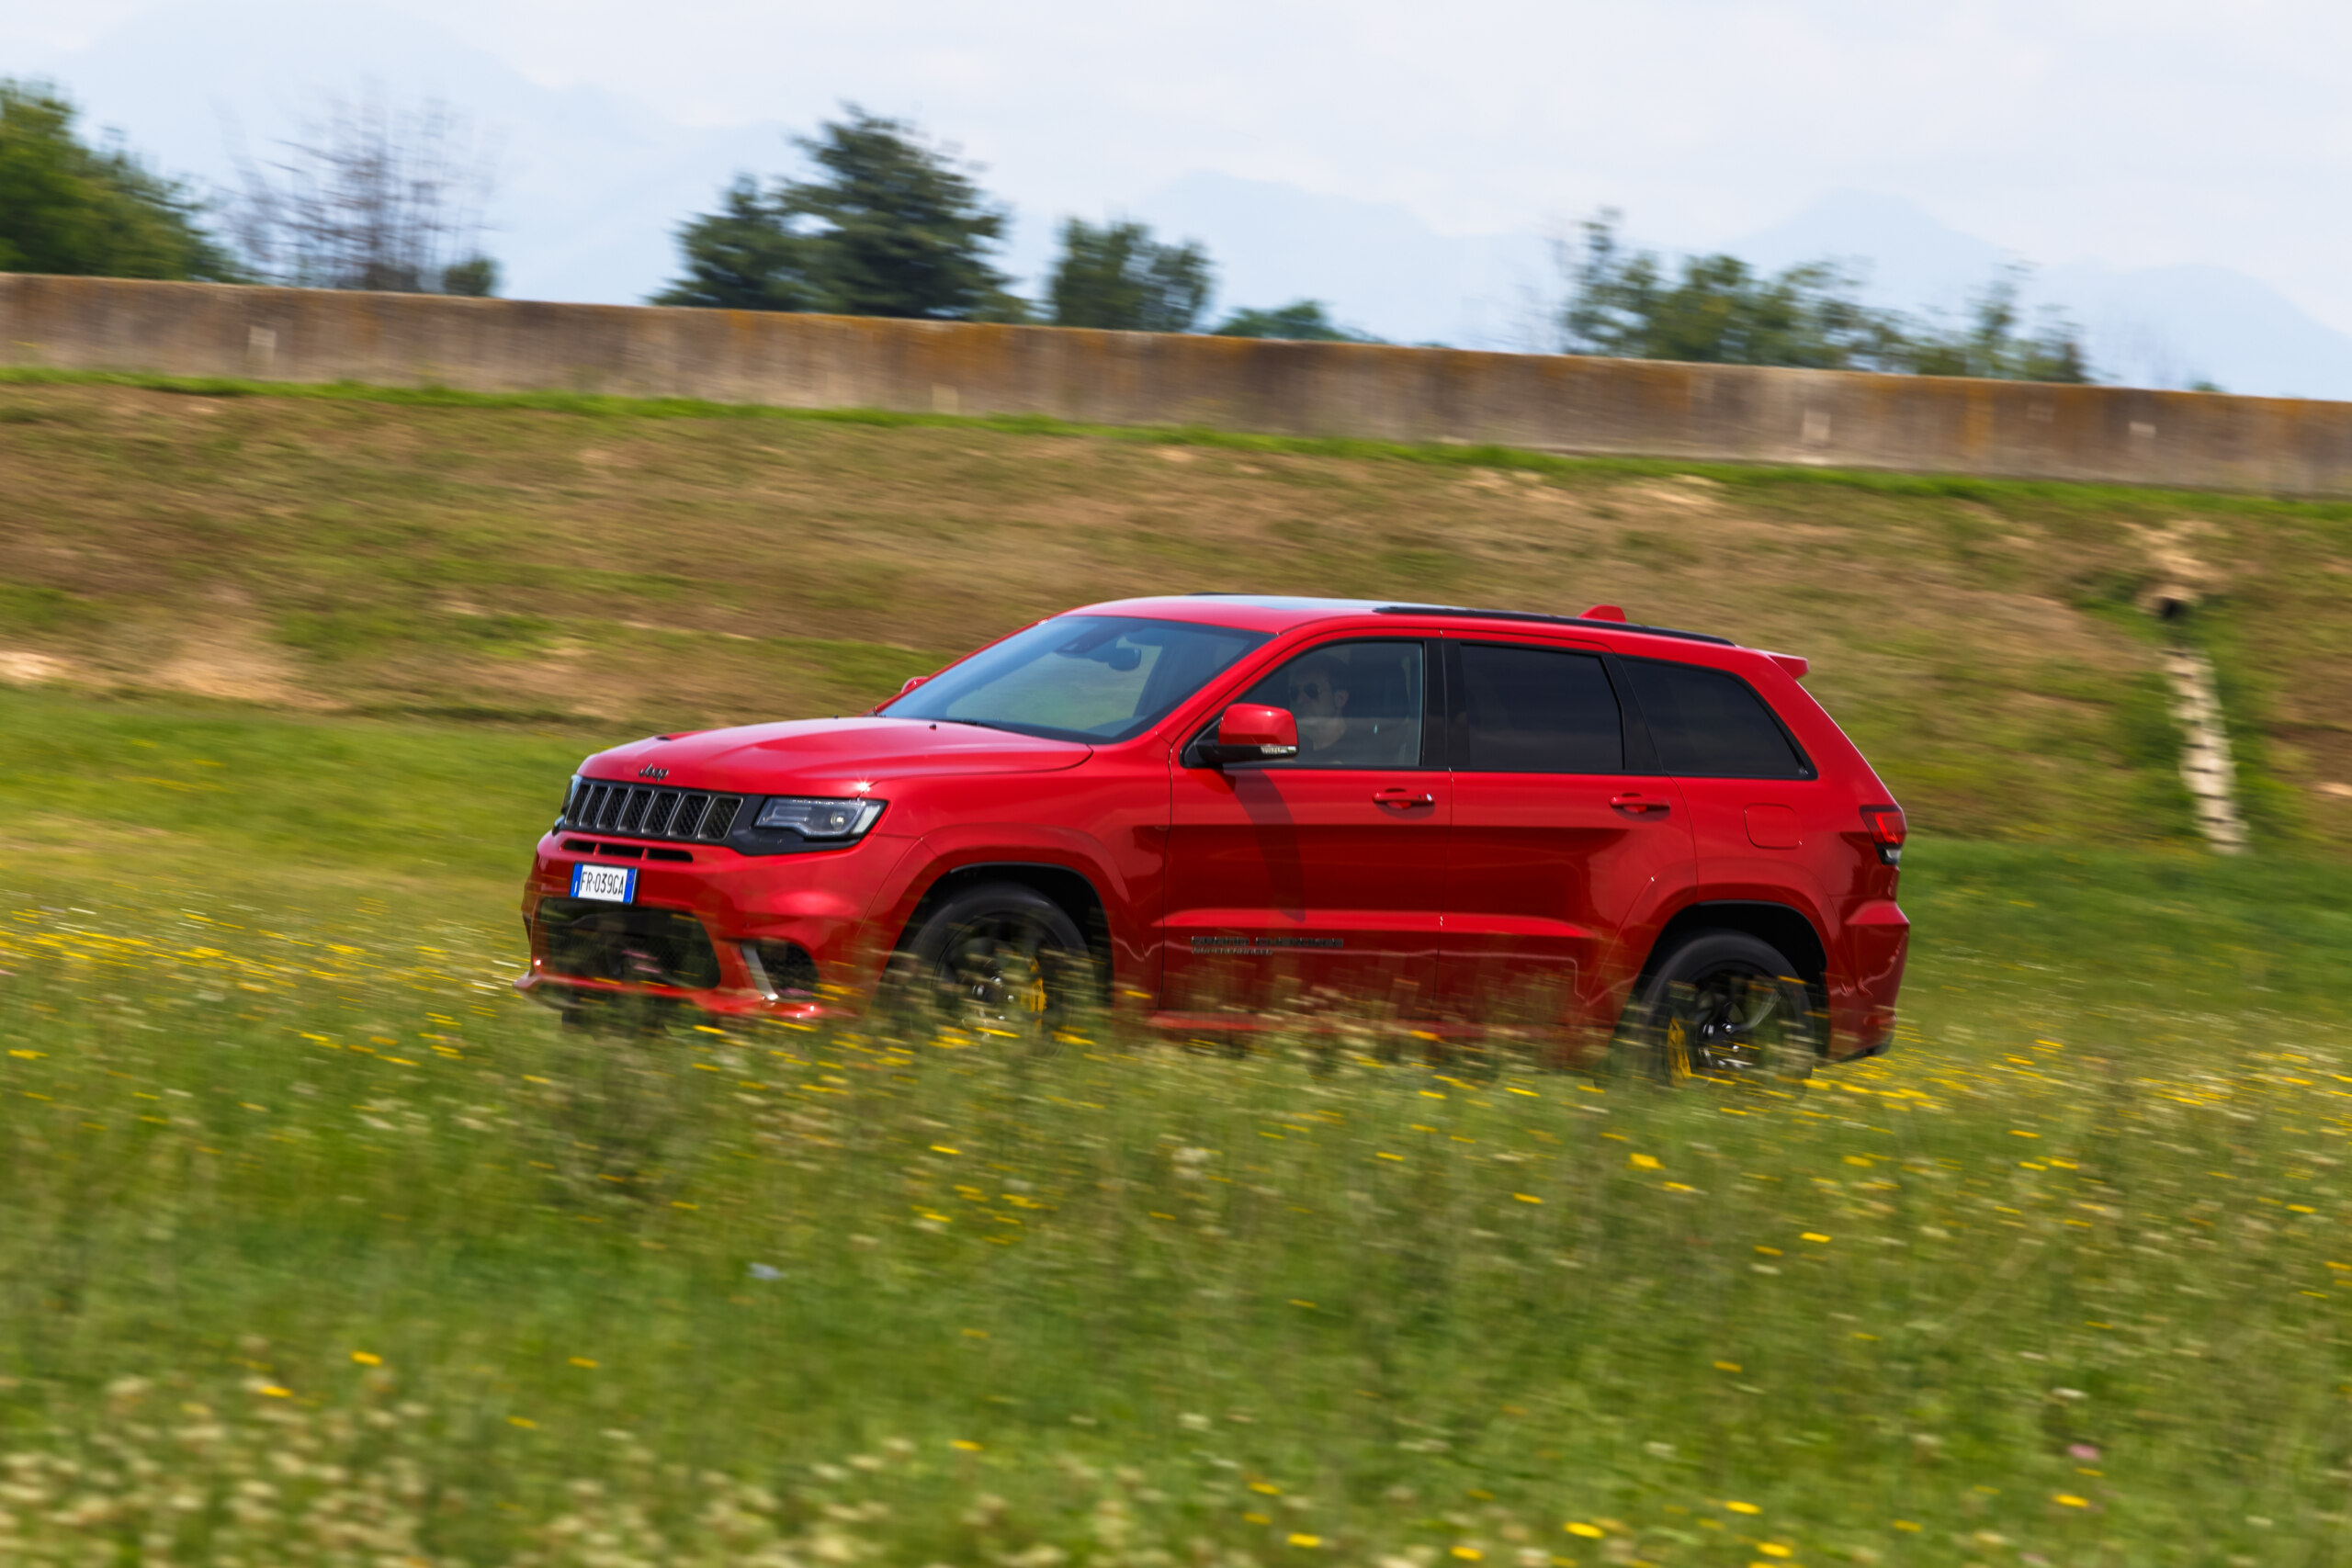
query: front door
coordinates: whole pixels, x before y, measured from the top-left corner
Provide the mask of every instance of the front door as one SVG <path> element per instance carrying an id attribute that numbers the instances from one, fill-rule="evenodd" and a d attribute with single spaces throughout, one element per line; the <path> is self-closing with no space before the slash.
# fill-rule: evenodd
<path id="1" fill-rule="evenodd" d="M 1427 646 L 1419 639 L 1377 638 L 1326 643 L 1296 656 L 1236 700 L 1286 708 L 1297 718 L 1301 748 L 1295 760 L 1212 768 L 1175 759 L 1164 924 L 1164 1010 L 1188 1017 L 1339 1009 L 1426 1017 L 1431 1003 L 1451 801 L 1446 772 L 1424 754 L 1430 737 Z"/>
<path id="2" fill-rule="evenodd" d="M 1696 874 L 1691 830 L 1677 784 L 1658 771 L 1637 730 L 1630 737 L 1607 663 L 1598 649 L 1564 643 L 1449 641 L 1450 737 L 1454 797 L 1439 986 L 1442 1009 L 1451 1019 L 1544 1029 L 1612 1015 L 1613 956 L 1623 933 L 1641 928 Z"/>

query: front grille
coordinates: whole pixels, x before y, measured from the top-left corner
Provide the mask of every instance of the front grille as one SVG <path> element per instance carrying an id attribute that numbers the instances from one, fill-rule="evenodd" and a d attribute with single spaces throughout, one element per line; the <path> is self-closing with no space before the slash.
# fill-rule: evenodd
<path id="1" fill-rule="evenodd" d="M 718 955 L 707 929 L 694 917 L 678 911 L 562 897 L 542 898 L 537 913 L 546 967 L 556 974 L 579 978 L 705 989 L 717 986 L 719 978 Z"/>
<path id="2" fill-rule="evenodd" d="M 615 783 L 582 778 L 576 781 L 561 826 L 573 830 L 640 838 L 720 842 L 732 831 L 746 796 Z"/>

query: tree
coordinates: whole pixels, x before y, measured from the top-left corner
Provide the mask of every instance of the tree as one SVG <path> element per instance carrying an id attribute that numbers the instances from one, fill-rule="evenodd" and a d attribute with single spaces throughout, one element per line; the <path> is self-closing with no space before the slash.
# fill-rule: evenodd
<path id="1" fill-rule="evenodd" d="M 1616 237 L 1614 210 L 1585 222 L 1581 254 L 1562 254 L 1573 288 L 1560 322 L 1568 351 L 1607 355 L 1715 363 L 1831 368 L 1889 368 L 1902 341 L 1897 319 L 1859 303 L 1852 276 L 1829 262 L 1808 263 L 1766 277 L 1736 256 L 1722 254 L 1685 257 L 1679 278 L 1670 278 L 1656 253 L 1625 251 Z"/>
<path id="2" fill-rule="evenodd" d="M 1002 240 L 1008 215 L 990 206 L 952 150 L 928 146 L 913 126 L 846 105 L 844 120 L 825 123 L 818 137 L 795 139 L 821 173 L 817 179 L 779 182 L 764 193 L 749 175 L 741 176 L 726 191 L 722 210 L 691 220 L 678 231 L 686 274 L 654 299 L 654 303 L 935 319 L 1008 319 L 1026 313 L 1004 290 L 1005 277 L 989 264 L 989 251 Z"/>
<path id="3" fill-rule="evenodd" d="M 408 109 L 393 107 L 373 88 L 358 103 L 330 97 L 323 112 L 304 126 L 300 138 L 280 143 L 286 157 L 266 166 L 238 158 L 243 195 L 233 210 L 235 233 L 255 273 L 293 287 L 410 292 L 488 293 L 496 287 L 497 266 L 479 247 L 483 214 L 493 183 L 493 157 L 475 141 L 469 122 L 436 99 Z"/>
<path id="4" fill-rule="evenodd" d="M 2037 333 L 2019 333 L 2022 269 L 2012 269 L 1995 280 L 1971 305 L 1968 321 L 1955 328 L 1923 322 L 1860 303 L 1855 276 L 1830 261 L 1809 262 L 1767 276 L 1727 253 L 1685 257 L 1674 277 L 1656 253 L 1629 251 L 1617 240 L 1617 212 L 1606 210 L 1584 224 L 1581 246 L 1560 248 L 1570 296 L 1558 320 L 1567 352 L 1691 362 L 1866 370 L 2077 383 L 2091 378 L 2078 334 L 2063 318 L 2050 317 Z"/>
<path id="5" fill-rule="evenodd" d="M 1158 243 L 1145 224 L 1125 220 L 1098 227 L 1072 218 L 1061 227 L 1062 253 L 1055 266 L 1048 290 L 1054 325 L 1157 333 L 1192 332 L 1213 289 L 1213 271 L 1205 248 L 1193 241 L 1179 245 Z"/>
<path id="6" fill-rule="evenodd" d="M 793 232 L 751 176 L 740 175 L 722 195 L 722 210 L 690 220 L 678 232 L 688 275 L 651 299 L 656 304 L 728 309 L 797 311 L 820 309 L 818 296 L 808 277 L 808 238 Z"/>
<path id="7" fill-rule="evenodd" d="M 1905 367 L 1915 374 L 1972 377 L 2055 383 L 2084 384 L 2092 379 L 2077 330 L 2064 316 L 2049 311 L 2038 332 L 2021 334 L 2019 298 L 2027 269 L 2015 265 L 1995 279 L 1970 303 L 1968 321 L 1954 329 L 1922 329 L 1910 339 Z"/>
<path id="8" fill-rule="evenodd" d="M 501 267 L 495 260 L 484 254 L 478 254 L 447 266 L 441 272 L 441 292 L 452 296 L 472 298 L 491 298 L 496 295 L 501 277 Z"/>
<path id="9" fill-rule="evenodd" d="M 1269 310 L 1240 309 L 1234 311 L 1213 334 L 1222 336 L 1317 342 L 1374 344 L 1383 340 L 1340 325 L 1329 319 L 1321 301 L 1303 299 L 1280 308 Z"/>
<path id="10" fill-rule="evenodd" d="M 181 182 L 158 175 L 119 146 L 99 150 L 84 143 L 74 132 L 77 109 L 51 85 L 0 79 L 0 271 L 165 279 L 232 280 L 237 271 L 230 256 L 198 224 L 205 208 Z"/>

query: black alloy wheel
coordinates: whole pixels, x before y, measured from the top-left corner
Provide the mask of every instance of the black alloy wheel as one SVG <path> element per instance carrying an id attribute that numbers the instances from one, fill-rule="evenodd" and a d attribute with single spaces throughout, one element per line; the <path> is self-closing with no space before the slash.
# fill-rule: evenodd
<path id="1" fill-rule="evenodd" d="M 986 1037 L 1041 1054 L 1051 1050 L 1080 997 L 1091 957 L 1077 923 L 1053 900 L 1025 885 L 987 884 L 953 896 L 926 919 L 908 947 L 911 979 L 935 996 L 941 1020 Z"/>
<path id="2" fill-rule="evenodd" d="M 1721 1081 L 1803 1080 L 1818 1062 L 1826 1043 L 1826 1019 L 1811 988 L 1776 947 L 1746 933 L 1719 930 L 1691 933 L 1657 965 L 1629 1015 L 1630 1039 L 1650 1077 L 1672 1086 L 1697 1078 Z"/>

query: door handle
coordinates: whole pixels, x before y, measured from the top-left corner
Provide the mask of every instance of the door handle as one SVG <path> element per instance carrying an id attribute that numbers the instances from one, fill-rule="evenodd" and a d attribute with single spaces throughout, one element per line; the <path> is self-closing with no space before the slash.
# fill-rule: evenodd
<path id="1" fill-rule="evenodd" d="M 1609 803 L 1612 808 L 1632 815 L 1645 815 L 1654 812 L 1663 814 L 1669 808 L 1666 801 L 1645 797 L 1637 794 L 1625 794 L 1612 796 Z"/>
<path id="2" fill-rule="evenodd" d="M 1377 804 L 1387 807 L 1419 807 L 1434 805 L 1434 794 L 1400 787 L 1390 787 L 1375 791 L 1371 798 Z"/>

